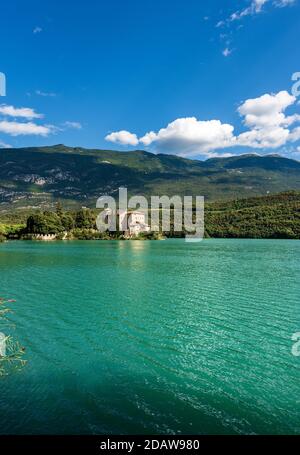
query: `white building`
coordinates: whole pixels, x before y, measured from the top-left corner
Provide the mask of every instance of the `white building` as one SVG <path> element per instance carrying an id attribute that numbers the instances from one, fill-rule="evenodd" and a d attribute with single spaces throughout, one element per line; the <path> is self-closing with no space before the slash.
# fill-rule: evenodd
<path id="1" fill-rule="evenodd" d="M 146 216 L 144 212 L 138 211 L 131 211 L 121 210 L 118 212 L 119 214 L 120 230 L 132 236 L 137 235 L 141 233 L 150 232 L 150 226 L 146 222 Z"/>

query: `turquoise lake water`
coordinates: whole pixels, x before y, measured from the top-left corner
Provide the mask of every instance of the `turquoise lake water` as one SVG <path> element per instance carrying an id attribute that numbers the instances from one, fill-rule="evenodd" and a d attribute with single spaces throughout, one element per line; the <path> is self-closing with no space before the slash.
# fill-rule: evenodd
<path id="1" fill-rule="evenodd" d="M 16 242 L 0 244 L 0 295 L 17 300 L 12 318 L 16 326 L 11 332 L 26 348 L 27 365 L 22 371 L 0 379 L 0 433 L 111 434 L 231 434 L 242 433 L 275 434 L 300 434 L 300 358 L 292 355 L 292 334 L 300 331 L 300 241 L 278 240 L 206 240 L 200 243 L 187 243 L 183 240 L 158 241 Z"/>

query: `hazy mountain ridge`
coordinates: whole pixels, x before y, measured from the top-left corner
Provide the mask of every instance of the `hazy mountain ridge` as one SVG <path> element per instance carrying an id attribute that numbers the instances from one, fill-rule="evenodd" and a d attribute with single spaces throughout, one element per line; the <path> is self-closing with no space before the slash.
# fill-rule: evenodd
<path id="1" fill-rule="evenodd" d="M 300 162 L 276 155 L 259 156 L 255 155 L 243 155 L 226 158 L 214 158 L 204 161 L 192 160 L 171 155 L 160 154 L 156 155 L 143 151 L 124 152 L 67 147 L 61 144 L 50 147 L 38 147 L 14 149 L 1 149 L 0 154 L 0 210 L 25 207 L 52 207 L 59 198 L 67 208 L 84 205 L 94 207 L 97 198 L 104 194 L 116 195 L 119 186 L 126 186 L 130 194 L 159 195 L 203 195 L 210 201 L 250 197 L 300 188 Z"/>

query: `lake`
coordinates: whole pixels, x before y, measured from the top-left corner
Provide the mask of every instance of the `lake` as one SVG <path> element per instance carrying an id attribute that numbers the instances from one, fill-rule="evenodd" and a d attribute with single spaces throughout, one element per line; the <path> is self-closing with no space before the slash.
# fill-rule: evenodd
<path id="1" fill-rule="evenodd" d="M 0 433 L 5 434 L 139 434 L 294 434 L 300 432 L 300 358 L 292 355 L 292 334 L 300 331 L 300 241 L 280 240 L 252 240 L 222 239 L 191 243 L 176 239 L 163 241 L 140 241 L 8 242 L 0 245 L 0 296 L 18 300 L 13 306 L 11 334 L 26 347 L 27 364 L 23 370 L 0 379 Z"/>

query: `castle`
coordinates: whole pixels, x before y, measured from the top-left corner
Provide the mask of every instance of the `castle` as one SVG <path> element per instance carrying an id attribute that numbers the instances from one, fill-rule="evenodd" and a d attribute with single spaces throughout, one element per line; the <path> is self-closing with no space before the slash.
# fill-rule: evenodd
<path id="1" fill-rule="evenodd" d="M 135 236 L 141 233 L 150 232 L 150 226 L 146 222 L 146 214 L 140 211 L 136 211 L 118 210 L 119 219 L 119 223 L 120 229 L 125 235 Z"/>

